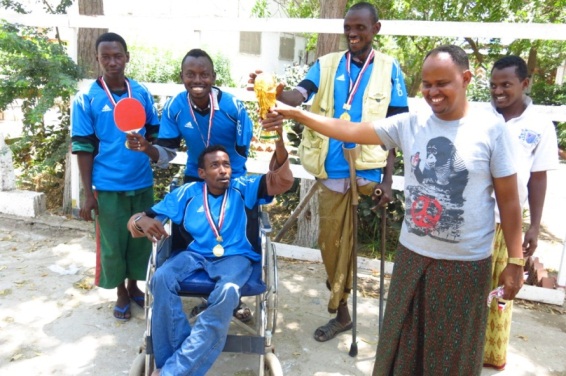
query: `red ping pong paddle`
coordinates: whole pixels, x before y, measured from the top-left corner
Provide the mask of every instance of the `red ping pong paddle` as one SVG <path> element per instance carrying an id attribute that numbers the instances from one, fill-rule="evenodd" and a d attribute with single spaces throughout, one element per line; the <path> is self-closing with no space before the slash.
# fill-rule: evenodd
<path id="1" fill-rule="evenodd" d="M 142 104 L 136 98 L 124 98 L 117 103 L 114 110 L 114 120 L 118 128 L 123 132 L 132 133 L 139 131 L 145 125 L 146 119 L 145 110 Z"/>

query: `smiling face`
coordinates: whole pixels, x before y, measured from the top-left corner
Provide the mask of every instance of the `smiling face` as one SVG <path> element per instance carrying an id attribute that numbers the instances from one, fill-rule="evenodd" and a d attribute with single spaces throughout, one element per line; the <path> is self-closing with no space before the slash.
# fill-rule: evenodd
<path id="1" fill-rule="evenodd" d="M 202 108 L 206 107 L 209 102 L 209 94 L 215 82 L 216 76 L 211 63 L 206 57 L 197 57 L 187 56 L 183 62 L 182 66 L 181 77 L 182 81 L 192 100 L 196 105 Z"/>
<path id="2" fill-rule="evenodd" d="M 229 186 L 232 171 L 228 154 L 222 151 L 216 151 L 205 154 L 203 160 L 204 168 L 199 168 L 198 171 L 199 177 L 204 180 L 210 193 L 217 195 L 223 194 Z"/>
<path id="3" fill-rule="evenodd" d="M 527 78 L 521 80 L 517 74 L 515 66 L 511 66 L 501 69 L 493 69 L 490 81 L 490 93 L 496 108 L 501 112 L 512 111 L 515 109 L 523 110 L 523 94 L 529 84 L 529 79 Z"/>
<path id="4" fill-rule="evenodd" d="M 421 92 L 424 98 L 438 118 L 442 120 L 449 121 L 461 119 L 465 114 L 467 108 L 466 91 L 467 87 L 471 80 L 471 72 L 460 67 L 454 62 L 449 54 L 445 52 L 440 52 L 425 59 L 422 69 L 422 77 Z"/>
<path id="5" fill-rule="evenodd" d="M 375 20 L 370 11 L 366 9 L 358 9 L 354 10 L 350 10 L 346 15 L 344 21 L 344 32 L 348 45 L 348 49 L 352 55 L 360 61 L 364 61 L 372 48 L 372 43 L 374 38 L 379 32 L 381 24 Z"/>
<path id="6" fill-rule="evenodd" d="M 128 52 L 126 52 L 122 44 L 116 41 L 108 42 L 110 41 L 105 41 L 99 43 L 97 50 L 96 59 L 102 69 L 104 77 L 107 81 L 114 79 L 123 79 L 125 67 L 129 60 L 130 57 Z"/>

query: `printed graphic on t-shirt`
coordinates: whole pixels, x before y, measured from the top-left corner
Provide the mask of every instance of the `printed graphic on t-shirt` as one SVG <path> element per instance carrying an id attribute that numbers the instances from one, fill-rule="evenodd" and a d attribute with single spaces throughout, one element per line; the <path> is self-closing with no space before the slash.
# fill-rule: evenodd
<path id="1" fill-rule="evenodd" d="M 437 137 L 428 141 L 426 148 L 426 158 L 422 159 L 420 150 L 411 156 L 411 166 L 415 177 L 419 184 L 407 187 L 409 194 L 406 207 L 405 220 L 409 231 L 420 236 L 430 236 L 439 240 L 454 243 L 459 243 L 463 221 L 463 205 L 465 201 L 463 193 L 468 181 L 468 171 L 462 159 L 458 154 L 454 145 L 447 137 Z"/>
<path id="2" fill-rule="evenodd" d="M 533 131 L 529 129 L 522 129 L 520 134 L 519 136 L 519 140 L 523 145 L 532 147 L 533 148 L 538 144 L 541 138 L 541 134 Z"/>

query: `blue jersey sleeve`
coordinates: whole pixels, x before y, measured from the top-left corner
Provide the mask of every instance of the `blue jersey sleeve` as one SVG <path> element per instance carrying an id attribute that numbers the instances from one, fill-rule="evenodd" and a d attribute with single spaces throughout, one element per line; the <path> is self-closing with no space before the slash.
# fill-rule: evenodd
<path id="1" fill-rule="evenodd" d="M 249 116 L 245 107 L 243 103 L 239 99 L 236 102 L 238 116 L 237 131 L 238 133 L 236 142 L 238 146 L 243 146 L 248 152 L 253 134 L 253 123 Z"/>
<path id="2" fill-rule="evenodd" d="M 320 87 L 320 73 L 321 75 L 319 59 L 317 60 L 309 70 L 304 80 L 306 80 L 310 81 L 315 85 L 317 89 Z M 311 99 L 314 94 L 316 93 L 315 91 L 311 91 L 309 96 L 307 99 L 307 101 Z"/>
<path id="3" fill-rule="evenodd" d="M 95 133 L 94 126 L 94 122 L 91 116 L 91 106 L 89 98 L 87 93 L 80 93 L 76 95 L 72 105 L 72 136 L 87 136 L 91 135 Z"/>
<path id="4" fill-rule="evenodd" d="M 152 207 L 152 209 L 155 213 L 167 216 L 173 223 L 178 224 L 182 223 L 184 214 L 184 210 L 193 196 L 194 188 L 199 183 L 193 182 L 184 185 L 165 195 L 164 199 Z"/>
<path id="5" fill-rule="evenodd" d="M 394 60 L 391 73 L 392 87 L 391 100 L 389 106 L 392 107 L 408 107 L 408 98 L 404 79 L 402 71 L 400 66 L 397 60 Z"/>
<path id="6" fill-rule="evenodd" d="M 180 110 L 176 104 L 177 95 L 169 99 L 166 103 L 163 109 L 162 114 L 159 133 L 159 139 L 172 139 L 181 137 L 181 133 L 177 124 L 177 118 Z"/>
<path id="7" fill-rule="evenodd" d="M 144 97 L 145 108 L 146 116 L 146 124 L 149 125 L 159 125 L 159 119 L 156 107 L 155 106 L 154 100 L 150 92 L 146 89 L 143 95 Z"/>

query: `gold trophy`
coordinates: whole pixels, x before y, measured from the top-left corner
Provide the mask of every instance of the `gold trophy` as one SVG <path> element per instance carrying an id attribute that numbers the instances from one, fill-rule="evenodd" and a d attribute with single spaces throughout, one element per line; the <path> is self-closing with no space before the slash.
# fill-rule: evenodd
<path id="1" fill-rule="evenodd" d="M 254 86 L 254 91 L 258 100 L 260 116 L 261 119 L 265 119 L 267 112 L 276 104 L 276 92 L 278 84 L 276 77 L 274 75 L 266 73 L 261 73 L 256 76 Z M 260 135 L 260 139 L 269 140 L 278 139 L 279 136 L 277 132 L 273 131 L 266 131 L 262 129 Z"/>

